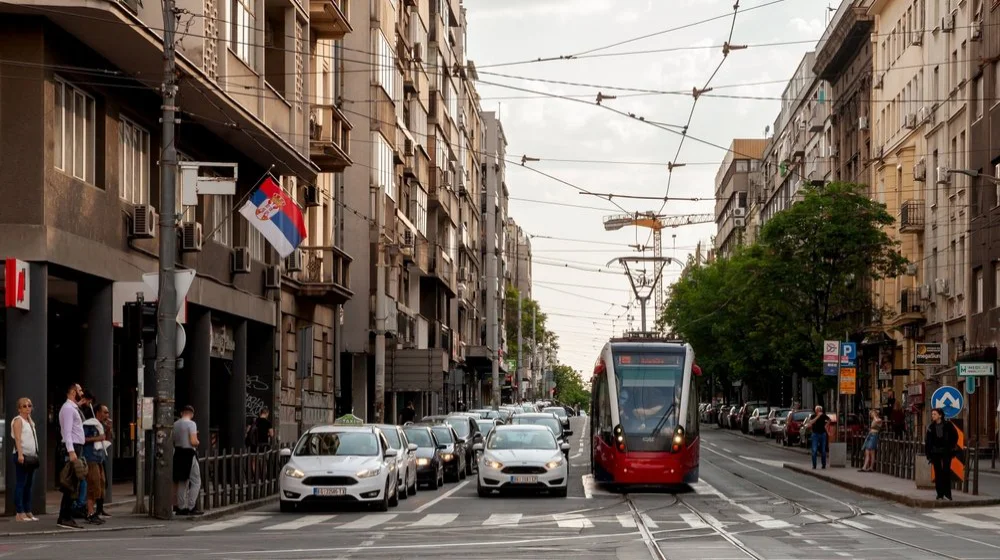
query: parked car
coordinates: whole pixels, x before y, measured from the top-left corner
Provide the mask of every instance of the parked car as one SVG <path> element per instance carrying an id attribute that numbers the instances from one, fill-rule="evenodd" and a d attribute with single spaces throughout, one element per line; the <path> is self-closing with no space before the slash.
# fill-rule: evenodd
<path id="1" fill-rule="evenodd" d="M 764 424 L 764 434 L 766 438 L 776 438 L 776 434 L 780 433 L 783 429 L 790 409 L 784 408 L 774 408 L 769 412 Z"/>
<path id="2" fill-rule="evenodd" d="M 739 405 L 733 405 L 730 409 L 727 415 L 726 428 L 731 429 L 737 429 L 739 426 L 739 420 L 740 412 L 743 407 Z"/>
<path id="3" fill-rule="evenodd" d="M 744 433 L 749 433 L 749 419 L 756 409 L 760 407 L 768 407 L 767 403 L 763 401 L 753 401 L 745 403 L 739 414 L 738 428 Z"/>
<path id="4" fill-rule="evenodd" d="M 747 432 L 753 435 L 765 432 L 765 428 L 771 409 L 769 406 L 761 406 L 754 409 L 748 420 L 748 427 Z"/>
<path id="5" fill-rule="evenodd" d="M 544 413 L 550 413 L 557 417 L 560 421 L 562 425 L 564 430 L 570 430 L 570 422 L 569 417 L 564 407 L 559 406 L 545 407 L 541 412 Z"/>
<path id="6" fill-rule="evenodd" d="M 808 438 L 801 438 L 801 431 L 802 425 L 813 411 L 802 409 L 790 411 L 786 416 L 785 425 L 780 437 L 781 445 L 788 446 L 797 444 Z"/>

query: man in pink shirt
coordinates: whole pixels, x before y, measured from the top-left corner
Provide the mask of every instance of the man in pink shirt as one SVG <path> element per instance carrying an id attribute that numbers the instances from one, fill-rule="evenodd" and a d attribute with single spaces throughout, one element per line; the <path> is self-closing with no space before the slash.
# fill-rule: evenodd
<path id="1" fill-rule="evenodd" d="M 75 463 L 82 454 L 85 441 L 83 426 L 83 417 L 78 404 L 84 395 L 80 384 L 74 383 L 67 388 L 67 400 L 62 406 L 59 413 L 59 422 L 61 435 L 67 457 L 68 462 Z M 61 527 L 75 529 L 81 528 L 73 518 L 73 500 L 71 491 L 64 489 L 57 523 Z"/>

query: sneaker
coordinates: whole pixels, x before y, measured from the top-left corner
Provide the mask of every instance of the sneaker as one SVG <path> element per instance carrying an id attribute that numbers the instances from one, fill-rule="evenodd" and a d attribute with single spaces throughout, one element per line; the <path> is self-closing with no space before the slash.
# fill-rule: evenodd
<path id="1" fill-rule="evenodd" d="M 96 525 L 102 525 L 107 523 L 97 515 L 94 514 L 87 517 L 86 520 L 88 523 Z"/>
<path id="2" fill-rule="evenodd" d="M 71 529 L 82 529 L 82 527 L 76 523 L 76 521 L 72 519 L 62 519 L 57 521 L 57 525 L 64 528 Z"/>
<path id="3" fill-rule="evenodd" d="M 112 518 L 112 515 L 111 515 L 104 511 L 98 511 L 97 513 L 100 517 L 108 519 Z"/>
<path id="4" fill-rule="evenodd" d="M 187 515 L 192 516 L 199 516 L 204 515 L 205 512 L 202 511 L 197 509 L 192 509 L 187 512 Z"/>
<path id="5" fill-rule="evenodd" d="M 185 516 L 190 515 L 190 510 L 185 508 L 183 509 L 176 509 L 174 513 L 178 516 Z"/>

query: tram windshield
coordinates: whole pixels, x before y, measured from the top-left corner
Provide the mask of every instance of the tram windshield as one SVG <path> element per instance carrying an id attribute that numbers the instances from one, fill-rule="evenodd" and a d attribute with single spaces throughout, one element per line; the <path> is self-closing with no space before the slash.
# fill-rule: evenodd
<path id="1" fill-rule="evenodd" d="M 686 355 L 682 350 L 674 352 L 643 352 L 613 351 L 614 368 L 621 424 L 629 440 L 640 439 L 648 443 L 671 437 L 680 417 Z"/>

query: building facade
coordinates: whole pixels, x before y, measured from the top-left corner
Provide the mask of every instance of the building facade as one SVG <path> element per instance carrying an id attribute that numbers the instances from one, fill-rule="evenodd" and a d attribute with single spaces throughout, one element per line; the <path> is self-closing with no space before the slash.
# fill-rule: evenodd
<path id="1" fill-rule="evenodd" d="M 532 299 L 532 256 L 531 239 L 521 227 L 517 224 L 513 218 L 508 217 L 505 226 L 506 245 L 505 250 L 510 265 L 506 270 L 505 276 L 506 284 L 515 288 L 522 298 Z"/>
<path id="2" fill-rule="evenodd" d="M 751 188 L 751 178 L 756 177 L 760 169 L 761 160 L 766 144 L 765 139 L 734 139 L 717 173 L 715 183 L 715 211 L 717 230 L 714 247 L 723 255 L 728 255 L 745 240 L 744 235 L 747 226 L 748 200 Z"/>
<path id="3" fill-rule="evenodd" d="M 491 364 L 491 372 L 483 384 L 490 389 L 482 394 L 489 395 L 493 385 L 492 372 L 494 367 L 499 372 L 501 397 L 508 402 L 515 395 L 516 381 L 513 377 L 514 373 L 506 357 L 506 328 L 505 283 L 510 257 L 505 250 L 506 244 L 506 218 L 508 214 L 509 193 L 506 181 L 506 151 L 508 143 L 499 115 L 495 112 L 483 112 L 485 138 L 483 143 L 485 148 L 484 167 L 485 187 L 480 199 L 483 229 L 482 258 L 485 265 L 485 278 L 482 301 L 486 311 L 486 350 L 494 360 L 495 365 Z"/>

